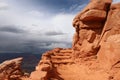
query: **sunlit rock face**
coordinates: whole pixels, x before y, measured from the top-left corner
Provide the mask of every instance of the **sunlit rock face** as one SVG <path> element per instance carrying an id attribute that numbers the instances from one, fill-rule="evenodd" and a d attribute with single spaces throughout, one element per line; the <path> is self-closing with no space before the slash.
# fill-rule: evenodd
<path id="1" fill-rule="evenodd" d="M 97 53 L 99 49 L 99 44 L 102 31 L 106 20 L 109 9 L 112 1 L 110 0 L 103 0 L 105 1 L 99 0 L 91 0 L 91 2 L 75 17 L 73 21 L 73 26 L 75 27 L 76 31 L 75 35 L 74 33 L 73 44 L 74 55 L 75 59 L 77 59 L 87 57 L 89 57 L 97 54 Z"/>
<path id="2" fill-rule="evenodd" d="M 102 36 L 100 44 L 101 46 L 101 48 L 98 53 L 98 58 L 101 63 L 104 64 L 104 67 L 109 68 L 115 68 L 116 66 L 119 67 L 120 57 L 119 52 L 120 54 L 120 3 L 116 3 L 118 4 L 112 4 L 110 8 L 106 22 L 101 35 Z M 103 61 L 106 60 L 106 62 Z M 118 69 L 119 71 L 119 68 Z"/>
<path id="3" fill-rule="evenodd" d="M 65 49 L 61 48 L 56 48 L 52 50 L 48 51 L 42 55 L 41 59 L 36 67 L 35 71 L 31 73 L 29 78 L 22 78 L 22 80 L 120 80 L 120 32 L 120 3 L 114 4 L 112 4 L 112 0 L 91 0 L 89 4 L 79 13 L 75 17 L 73 20 L 73 26 L 75 29 L 75 33 L 73 38 L 72 47 L 70 48 Z"/>

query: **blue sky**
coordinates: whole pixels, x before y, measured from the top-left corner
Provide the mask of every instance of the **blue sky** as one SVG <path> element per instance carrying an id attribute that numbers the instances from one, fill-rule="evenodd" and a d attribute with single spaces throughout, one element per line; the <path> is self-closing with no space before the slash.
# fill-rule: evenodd
<path id="1" fill-rule="evenodd" d="M 67 47 L 71 47 L 73 34 L 74 33 L 74 29 L 72 26 L 72 21 L 76 14 L 79 12 L 88 4 L 89 0 L 0 0 L 0 52 L 33 52 L 38 51 L 38 52 L 42 49 L 51 49 L 57 47 L 62 47 L 66 48 Z M 120 0 L 114 0 L 114 2 L 119 2 Z M 34 50 L 32 49 L 31 51 L 31 47 L 35 49 Z"/>

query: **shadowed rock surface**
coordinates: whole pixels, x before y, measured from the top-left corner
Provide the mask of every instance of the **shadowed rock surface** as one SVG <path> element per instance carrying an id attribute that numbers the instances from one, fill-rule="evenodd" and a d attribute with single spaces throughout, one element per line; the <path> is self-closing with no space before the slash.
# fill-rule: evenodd
<path id="1" fill-rule="evenodd" d="M 73 39 L 72 48 L 65 49 L 61 48 L 56 48 L 50 51 L 48 51 L 42 55 L 41 59 L 36 67 L 35 71 L 32 72 L 29 78 L 23 78 L 23 80 L 120 80 L 120 32 L 120 3 L 114 4 L 112 4 L 112 0 L 90 0 L 90 3 L 73 19 L 73 26 L 75 29 L 75 33 Z"/>

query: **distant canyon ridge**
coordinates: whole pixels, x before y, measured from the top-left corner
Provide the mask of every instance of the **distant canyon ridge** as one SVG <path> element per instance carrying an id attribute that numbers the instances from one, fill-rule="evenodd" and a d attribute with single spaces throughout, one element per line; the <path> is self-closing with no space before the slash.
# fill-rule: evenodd
<path id="1" fill-rule="evenodd" d="M 75 32 L 73 37 L 72 46 L 71 48 L 65 48 L 67 49 L 61 48 L 56 48 L 52 50 L 46 52 L 42 55 L 41 59 L 33 72 L 31 72 L 30 76 L 29 74 L 24 72 L 21 68 L 22 58 L 12 59 L 14 60 L 8 60 L 0 64 L 0 80 L 120 80 L 120 3 L 112 4 L 112 0 L 90 0 L 89 4 L 79 13 L 77 14 L 73 20 L 73 27 L 75 28 Z"/>

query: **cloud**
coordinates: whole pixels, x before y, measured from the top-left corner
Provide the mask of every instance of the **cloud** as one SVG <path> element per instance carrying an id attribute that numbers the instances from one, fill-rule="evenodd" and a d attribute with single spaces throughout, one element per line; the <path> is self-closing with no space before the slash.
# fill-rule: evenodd
<path id="1" fill-rule="evenodd" d="M 0 32 L 0 51 L 5 52 L 5 51 L 8 52 L 24 52 L 37 53 L 41 53 L 41 51 L 49 50 L 52 49 L 56 47 L 62 47 L 64 48 L 71 47 L 71 44 L 70 43 L 66 41 L 65 43 L 65 41 L 57 40 L 53 39 L 53 41 L 50 37 L 46 37 L 49 39 L 46 39 L 41 37 L 37 37 L 40 39 L 33 38 L 33 36 L 29 37 L 26 37 L 32 34 L 13 34 Z M 36 36 L 35 34 L 34 36 Z M 41 36 L 40 34 L 39 36 Z"/>
<path id="2" fill-rule="evenodd" d="M 21 9 L 19 10 L 19 8 L 13 5 L 14 7 L 18 8 L 18 10 L 17 11 L 12 9 L 5 11 L 1 13 L 0 14 L 0 47 L 0 51 L 4 51 L 11 52 L 11 51 L 18 52 L 31 52 L 35 53 L 38 52 L 38 53 L 43 50 L 51 49 L 57 47 L 61 47 L 65 48 L 67 47 L 71 47 L 72 35 L 73 37 L 74 30 L 72 26 L 72 21 L 75 15 L 76 14 L 66 13 L 59 12 L 59 14 L 49 13 L 44 12 L 46 11 L 41 11 L 36 9 L 25 11 L 21 11 Z"/>
<path id="3" fill-rule="evenodd" d="M 0 2 L 0 10 L 5 10 L 9 8 L 8 4 L 3 2 Z"/>
<path id="4" fill-rule="evenodd" d="M 52 31 L 48 31 L 50 32 L 46 32 L 45 35 L 50 36 L 63 35 L 65 35 L 65 33 L 58 31 L 60 32 Z"/>
<path id="5" fill-rule="evenodd" d="M 41 17 L 45 16 L 45 13 L 35 10 L 33 10 L 27 13 L 30 14 L 32 16 L 37 17 Z"/>
<path id="6" fill-rule="evenodd" d="M 58 47 L 66 48 L 71 47 L 71 44 L 69 43 L 65 43 L 67 42 L 63 43 L 62 42 L 60 43 L 52 43 L 48 46 L 46 46 L 44 47 L 50 49 Z"/>
<path id="7" fill-rule="evenodd" d="M 79 12 L 89 3 L 87 2 L 80 5 L 81 4 L 74 4 L 69 8 L 69 12 L 73 13 L 74 14 Z"/>
<path id="8" fill-rule="evenodd" d="M 19 26 L 3 25 L 5 26 L 1 25 L 0 26 L 0 51 L 5 52 L 5 51 L 10 52 L 25 52 L 38 53 L 36 52 L 40 53 L 43 50 L 47 50 L 57 47 L 61 47 L 65 48 L 67 47 L 71 47 L 70 43 L 69 45 L 68 43 L 72 42 L 69 40 L 70 36 L 67 31 L 66 33 L 65 33 L 61 31 L 63 29 L 64 30 L 63 28 L 62 27 L 64 27 L 68 25 L 69 24 L 66 24 L 62 26 L 61 26 L 62 29 L 57 30 L 54 28 L 59 28 L 59 26 L 56 25 L 58 24 L 52 21 L 55 20 L 57 21 L 55 22 L 59 22 L 61 23 L 63 22 L 59 19 L 60 18 L 56 19 L 57 16 L 61 16 L 60 15 L 56 15 L 56 17 L 54 17 L 48 19 L 49 24 L 34 24 L 34 26 L 32 23 L 32 26 L 27 26 L 27 25 L 23 27 Z M 40 30 L 40 25 L 43 25 L 42 30 Z M 43 26 L 46 26 L 49 25 L 50 28 L 46 27 Z M 65 15 L 64 18 L 66 18 Z M 53 25 L 54 23 L 54 27 Z"/>
<path id="9" fill-rule="evenodd" d="M 9 25 L 8 26 L 4 26 L 0 27 L 0 32 L 4 32 L 17 33 L 24 33 L 25 31 L 24 30 L 19 28 L 19 26 L 15 26 Z"/>

